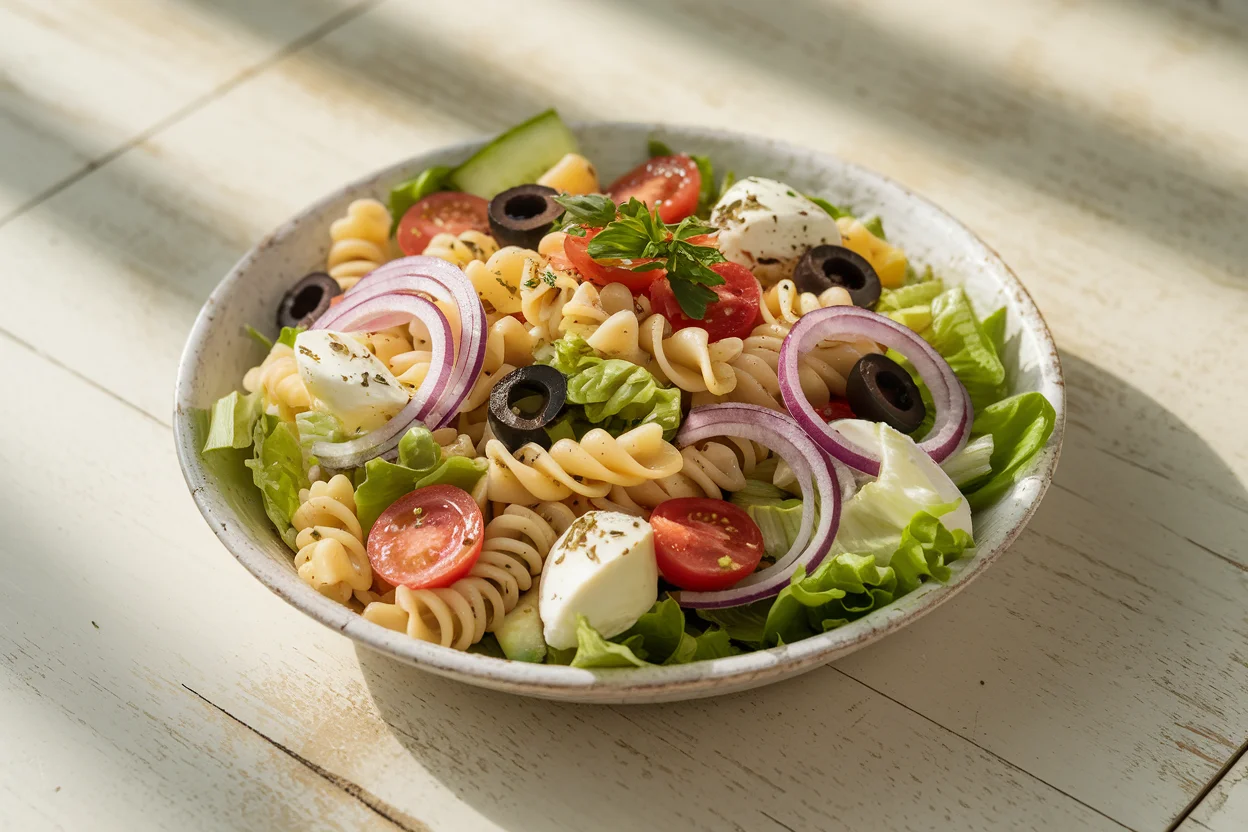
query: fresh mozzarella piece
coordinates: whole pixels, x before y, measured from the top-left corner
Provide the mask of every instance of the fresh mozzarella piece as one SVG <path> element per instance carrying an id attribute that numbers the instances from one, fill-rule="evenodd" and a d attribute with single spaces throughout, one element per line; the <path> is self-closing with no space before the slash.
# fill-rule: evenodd
<path id="1" fill-rule="evenodd" d="M 409 395 L 384 364 L 351 335 L 326 330 L 309 330 L 299 334 L 295 341 L 296 362 L 301 376 L 318 409 L 328 412 L 341 421 L 345 432 L 349 435 L 370 431 L 383 425 L 407 404 Z"/>
<path id="2" fill-rule="evenodd" d="M 633 625 L 658 599 L 658 575 L 652 528 L 643 520 L 621 512 L 591 511 L 576 520 L 557 541 L 549 553 L 541 577 L 539 607 L 546 643 L 557 650 L 576 646 L 578 615 L 584 615 L 605 639 L 620 634 Z"/>
<path id="3" fill-rule="evenodd" d="M 719 236 L 719 247 L 725 258 L 750 268 L 760 280 L 769 283 L 791 277 L 797 261 L 808 248 L 825 244 L 840 245 L 842 238 L 836 221 L 825 211 L 791 187 L 775 180 L 750 177 L 737 182 L 724 193 L 712 211 L 710 224 L 721 229 Z"/>
<path id="4" fill-rule="evenodd" d="M 831 426 L 856 444 L 878 450 L 881 461 L 880 476 L 863 484 L 854 497 L 845 504 L 834 546 L 834 552 L 849 551 L 858 554 L 875 554 L 880 565 L 887 565 L 900 542 L 901 532 L 917 512 L 924 511 L 937 515 L 947 529 L 972 533 L 972 521 L 970 509 L 958 488 L 940 466 L 909 437 L 882 423 L 847 419 L 836 422 Z"/>

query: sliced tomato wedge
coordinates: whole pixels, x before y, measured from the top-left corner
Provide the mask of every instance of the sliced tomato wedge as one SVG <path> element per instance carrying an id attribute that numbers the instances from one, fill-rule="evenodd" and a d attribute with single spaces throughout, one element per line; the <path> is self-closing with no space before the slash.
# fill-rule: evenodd
<path id="1" fill-rule="evenodd" d="M 829 402 L 815 408 L 816 413 L 827 422 L 830 422 L 841 419 L 853 419 L 857 418 L 847 400 L 839 397 L 833 396 Z"/>
<path id="2" fill-rule="evenodd" d="M 448 233 L 457 235 L 469 230 L 476 230 L 489 234 L 488 202 L 479 196 L 457 192 L 439 192 L 423 198 L 408 209 L 401 218 L 396 234 L 396 242 L 405 255 L 413 256 L 422 254 L 432 238 L 439 233 Z"/>
<path id="3" fill-rule="evenodd" d="M 680 154 L 652 158 L 618 179 L 607 189 L 607 194 L 619 205 L 634 197 L 653 209 L 657 208 L 660 218 L 667 224 L 675 223 L 693 214 L 697 207 L 701 186 L 701 176 L 696 164 L 688 155 Z"/>
<path id="4" fill-rule="evenodd" d="M 445 588 L 470 572 L 480 555 L 483 541 L 483 515 L 470 494 L 459 488 L 447 485 L 436 485 L 419 489 L 401 497 L 378 518 L 368 536 L 367 551 L 370 563 L 376 575 L 393 586 L 403 585 L 411 589 Z"/>
<path id="5" fill-rule="evenodd" d="M 744 510 L 728 502 L 707 498 L 679 498 L 660 503 L 653 511 L 650 522 L 653 529 L 657 564 L 664 578 L 682 589 L 693 591 L 716 591 L 730 588 L 756 569 L 764 553 L 763 537 L 758 527 Z"/>
<path id="6" fill-rule="evenodd" d="M 630 269 L 594 260 L 588 253 L 587 249 L 589 241 L 602 231 L 602 228 L 588 228 L 584 236 L 567 235 L 564 241 L 564 252 L 571 265 L 582 277 L 599 286 L 605 286 L 611 283 L 622 283 L 635 294 L 642 293 L 656 281 L 667 273 L 662 269 L 640 272 L 635 272 Z M 636 261 L 635 266 L 652 261 Z"/>
<path id="7" fill-rule="evenodd" d="M 731 337 L 746 338 L 755 325 L 761 300 L 761 286 L 750 270 L 736 263 L 727 262 L 713 265 L 711 269 L 725 279 L 725 283 L 711 287 L 718 297 L 717 301 L 708 305 L 704 319 L 698 320 L 685 315 L 676 298 L 669 281 L 665 278 L 655 282 L 648 288 L 653 312 L 666 316 L 674 330 L 695 326 L 706 329 L 712 342 Z"/>

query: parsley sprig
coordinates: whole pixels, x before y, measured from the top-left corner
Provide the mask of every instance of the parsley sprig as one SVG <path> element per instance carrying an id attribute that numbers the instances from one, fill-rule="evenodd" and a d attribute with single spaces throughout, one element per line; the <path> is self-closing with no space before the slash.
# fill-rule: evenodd
<path id="1" fill-rule="evenodd" d="M 604 227 L 588 244 L 587 252 L 594 260 L 649 261 L 630 268 L 636 273 L 665 268 L 674 295 L 684 314 L 693 319 L 704 320 L 708 305 L 717 301 L 718 296 L 710 287 L 725 283 L 724 278 L 708 267 L 726 260 L 715 247 L 693 244 L 689 238 L 717 230 L 690 217 L 675 225 L 666 224 L 635 197 L 617 207 L 608 197 L 600 195 L 556 197 L 566 212 L 557 225 L 565 229 L 576 228 L 584 232 L 581 226 Z"/>

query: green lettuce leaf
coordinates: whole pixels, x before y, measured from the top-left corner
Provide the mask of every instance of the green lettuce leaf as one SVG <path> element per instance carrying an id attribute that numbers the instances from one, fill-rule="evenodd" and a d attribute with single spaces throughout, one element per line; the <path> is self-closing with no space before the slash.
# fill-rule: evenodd
<path id="1" fill-rule="evenodd" d="M 809 576 L 801 566 L 795 573 L 789 586 L 780 592 L 767 615 L 764 630 L 764 643 L 770 646 L 782 643 L 790 643 L 843 625 L 891 602 L 898 596 L 897 576 L 892 568 L 878 566 L 874 556 L 843 553 L 824 563 Z"/>
<path id="2" fill-rule="evenodd" d="M 879 215 L 874 215 L 862 221 L 863 226 L 875 236 L 881 240 L 887 241 L 883 226 L 882 219 Z"/>
<path id="3" fill-rule="evenodd" d="M 635 638 L 640 638 L 641 655 L 653 664 L 682 663 L 681 655 L 688 656 L 682 661 L 690 661 L 695 647 L 691 638 L 685 634 L 684 614 L 676 601 L 669 596 L 656 602 L 652 609 L 641 616 L 633 626 L 612 640 L 621 643 L 632 643 Z M 689 642 L 682 650 L 682 643 Z"/>
<path id="4" fill-rule="evenodd" d="M 773 604 L 772 598 L 741 606 L 715 609 L 697 609 L 697 616 L 707 622 L 717 625 L 731 639 L 755 647 L 761 647 L 764 640 L 764 629 L 769 611 Z"/>
<path id="5" fill-rule="evenodd" d="M 993 446 L 990 464 L 992 473 L 989 479 L 968 492 L 967 499 L 973 510 L 992 504 L 1012 486 L 1021 471 L 1046 444 L 1054 428 L 1056 415 L 1053 407 L 1042 394 L 1033 391 L 1016 395 L 990 405 L 977 413 L 972 426 L 972 437 L 992 436 Z"/>
<path id="6" fill-rule="evenodd" d="M 486 460 L 454 456 L 443 459 L 441 450 L 426 427 L 419 426 L 410 429 L 399 443 L 397 464 L 378 458 L 368 461 L 363 468 L 363 479 L 356 488 L 355 497 L 358 518 L 366 535 L 381 514 L 400 497 L 417 489 L 437 484 L 452 485 L 470 492 L 489 467 Z"/>
<path id="7" fill-rule="evenodd" d="M 938 296 L 932 303 L 932 325 L 921 334 L 945 359 L 966 388 L 976 412 L 1001 399 L 1008 393 L 1005 370 L 993 342 L 976 316 L 968 298 L 961 287 L 955 287 Z"/>
<path id="8" fill-rule="evenodd" d="M 945 291 L 945 285 L 941 279 L 932 279 L 914 283 L 908 283 L 896 289 L 883 289 L 875 310 L 882 314 L 917 306 L 929 306 L 933 300 Z"/>
<path id="9" fill-rule="evenodd" d="M 982 325 L 998 356 L 1003 358 L 1005 350 L 1006 307 L 1001 307 L 984 319 Z"/>
<path id="10" fill-rule="evenodd" d="M 772 558 L 778 558 L 787 553 L 795 541 L 801 524 L 803 501 L 792 497 L 773 484 L 747 479 L 746 486 L 730 495 L 730 502 L 744 509 L 759 528 L 763 535 L 765 556 Z"/>
<path id="11" fill-rule="evenodd" d="M 738 654 L 742 651 L 731 643 L 729 634 L 726 630 L 719 628 L 711 628 L 694 638 L 695 648 L 692 660 L 697 661 L 724 657 Z"/>
<path id="12" fill-rule="evenodd" d="M 670 146 L 659 140 L 653 138 L 648 140 L 647 147 L 647 156 L 651 158 L 674 155 L 674 152 Z"/>
<path id="13" fill-rule="evenodd" d="M 690 157 L 698 168 L 700 176 L 700 191 L 695 215 L 699 217 L 708 217 L 711 210 L 718 200 L 719 194 L 714 178 L 712 163 L 708 156 L 691 154 Z"/>
<path id="14" fill-rule="evenodd" d="M 947 581 L 951 573 L 948 564 L 959 558 L 966 550 L 974 545 L 971 536 L 961 529 L 948 530 L 937 517 L 925 512 L 919 512 L 911 520 L 903 531 L 900 545 L 888 564 L 896 575 L 898 596 L 911 592 L 929 577 L 942 582 Z"/>
<path id="15" fill-rule="evenodd" d="M 663 427 L 665 438 L 672 438 L 679 427 L 681 416 L 680 389 L 661 386 L 650 372 L 626 360 L 600 358 L 580 336 L 566 335 L 539 353 L 538 362 L 554 367 L 567 377 L 567 402 L 582 407 L 585 419 L 617 435 L 640 425 L 655 422 Z"/>
<path id="16" fill-rule="evenodd" d="M 808 199 L 817 205 L 833 218 L 838 219 L 842 217 L 853 217 L 852 211 L 838 207 L 827 200 L 820 197 L 809 195 L 804 195 Z"/>
<path id="17" fill-rule="evenodd" d="M 254 484 L 261 492 L 265 511 L 284 541 L 293 549 L 295 536 L 291 518 L 299 506 L 299 491 L 309 485 L 303 462 L 303 455 L 293 423 L 280 421 L 276 416 L 267 415 L 256 421 L 253 433 L 254 457 L 244 463 L 251 470 Z"/>
<path id="18" fill-rule="evenodd" d="M 250 447 L 254 441 L 253 430 L 262 413 L 263 405 L 259 392 L 244 395 L 234 391 L 216 402 L 211 410 L 210 425 L 206 441 L 202 453 L 229 448 L 242 449 Z"/>
<path id="19" fill-rule="evenodd" d="M 297 326 L 299 327 L 283 327 L 276 342 L 290 347 L 293 349 L 297 335 L 305 331 L 305 327 Z"/>
<path id="20" fill-rule="evenodd" d="M 584 615 L 578 615 L 577 638 L 578 643 L 575 654 L 570 663 L 573 667 L 588 668 L 636 667 L 643 667 L 651 664 L 633 650 L 641 648 L 642 637 L 634 636 L 621 643 L 605 640 Z"/>
<path id="21" fill-rule="evenodd" d="M 446 166 L 433 166 L 423 171 L 414 178 L 401 183 L 392 188 L 389 195 L 389 206 L 392 219 L 391 236 L 393 236 L 402 217 L 413 204 L 434 193 L 451 189 L 449 178 L 454 169 Z"/>
<path id="22" fill-rule="evenodd" d="M 273 347 L 273 341 L 250 324 L 245 327 L 246 334 L 264 348 L 267 353 Z"/>
<path id="23" fill-rule="evenodd" d="M 889 559 L 902 543 L 904 529 L 920 511 L 946 518 L 945 523 L 951 528 L 971 531 L 971 514 L 960 492 L 940 467 L 907 436 L 882 423 L 868 423 L 857 420 L 845 420 L 837 425 L 856 441 L 868 447 L 878 447 L 881 461 L 880 472 L 876 479 L 863 485 L 844 505 L 833 551 L 875 556 L 881 566 L 889 566 Z"/>
<path id="24" fill-rule="evenodd" d="M 311 448 L 315 443 L 323 441 L 334 443 L 344 441 L 346 437 L 340 421 L 331 414 L 318 411 L 306 411 L 296 415 L 295 421 L 297 433 L 304 455 L 305 460 L 309 466 L 316 463 L 316 459 L 311 452 Z"/>
<path id="25" fill-rule="evenodd" d="M 991 459 L 994 448 L 994 437 L 989 433 L 971 440 L 959 451 L 941 463 L 941 467 L 950 478 L 965 494 L 972 490 L 974 485 L 992 472 Z"/>

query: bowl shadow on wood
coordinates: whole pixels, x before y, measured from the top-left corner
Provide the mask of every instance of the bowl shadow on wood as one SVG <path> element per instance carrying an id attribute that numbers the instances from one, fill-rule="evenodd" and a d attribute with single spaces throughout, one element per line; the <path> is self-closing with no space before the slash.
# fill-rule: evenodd
<path id="1" fill-rule="evenodd" d="M 955 795 L 941 790 L 948 771 L 964 767 L 967 755 L 997 766 L 966 738 L 925 720 L 925 701 L 908 701 L 896 688 L 913 690 L 919 665 L 965 668 L 965 673 L 941 674 L 942 699 L 996 695 L 1028 680 L 1026 667 L 994 658 L 1011 650 L 1028 597 L 1067 593 L 1065 581 L 1048 570 L 1017 565 L 1048 586 L 1021 586 L 1007 553 L 1000 564 L 961 596 L 905 630 L 838 662 L 785 682 L 708 701 L 632 706 L 568 705 L 481 690 L 428 674 L 356 645 L 364 679 L 380 714 L 401 744 L 453 793 L 498 824 L 510 829 L 665 828 L 676 806 L 688 812 L 680 826 L 714 828 L 762 826 L 775 816 L 794 828 L 817 827 L 819 815 L 807 813 L 799 795 L 846 823 L 878 824 L 891 790 L 900 781 L 961 814 Z M 1085 360 L 1066 354 L 1069 425 L 1073 434 L 1054 486 L 1077 494 L 1090 486 L 1108 492 L 1108 511 L 1130 511 L 1164 524 L 1175 510 L 1156 485 L 1159 477 L 1217 495 L 1231 517 L 1248 508 L 1248 493 L 1236 475 L 1198 435 L 1151 397 Z M 1119 707 L 1085 670 L 1084 658 L 1060 624 L 1025 637 L 1038 642 L 1016 647 L 1039 650 L 1051 635 L 1057 651 L 1070 650 L 1072 662 L 1052 670 L 1071 708 L 1090 707 L 1111 717 Z M 1185 528 L 1180 521 L 1172 530 L 1191 541 L 1190 556 L 1248 563 L 1248 555 L 1229 524 Z M 1017 705 L 997 701 L 1001 719 L 1023 734 L 1032 715 L 1023 696 Z M 1041 534 L 1058 536 L 1066 518 L 1043 507 L 1032 525 Z M 1097 452 L 1131 460 L 1118 474 L 1094 476 Z M 1163 639 L 1144 611 L 1140 625 L 1108 639 Z M 977 654 L 998 673 L 991 692 L 966 665 Z M 1129 545 L 1098 553 L 1119 569 L 1133 569 Z M 1025 534 L 1014 557 L 1044 559 L 1038 540 Z M 1163 650 L 1136 670 L 1147 678 L 1165 672 Z M 966 632 L 969 625 L 981 634 L 970 639 L 933 638 L 932 633 Z M 1199 599 L 1192 597 L 1174 609 L 1200 610 Z M 916 648 L 925 653 L 923 663 L 904 660 Z M 1078 728 L 1069 724 L 1068 735 L 1051 738 L 1059 746 Z M 995 737 L 974 738 L 992 751 Z M 1176 636 L 1199 621 L 1177 623 Z M 1012 778 L 1000 786 L 1031 789 Z M 1131 686 L 1120 686 L 1116 695 L 1132 697 Z M 1195 472 L 1200 483 L 1185 482 Z"/>

